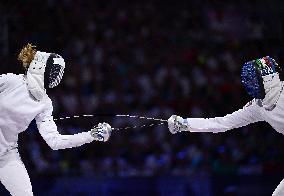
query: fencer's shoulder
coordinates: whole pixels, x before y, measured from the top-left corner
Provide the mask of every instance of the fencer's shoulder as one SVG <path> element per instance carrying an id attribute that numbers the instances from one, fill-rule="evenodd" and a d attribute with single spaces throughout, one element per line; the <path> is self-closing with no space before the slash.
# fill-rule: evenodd
<path id="1" fill-rule="evenodd" d="M 6 80 L 18 78 L 20 75 L 15 74 L 11 73 L 4 73 L 6 74 L 1 74 L 0 77 L 1 79 L 5 79 Z"/>
<path id="2" fill-rule="evenodd" d="M 244 106 L 244 108 L 251 107 L 259 106 L 259 99 L 254 99 L 250 101 Z"/>
<path id="3" fill-rule="evenodd" d="M 2 83 L 5 83 L 10 86 L 11 85 L 15 85 L 20 83 L 23 82 L 24 76 L 24 75 L 19 74 L 21 75 L 10 73 L 5 73 L 7 74 L 2 74 L 0 75 L 0 79 Z"/>

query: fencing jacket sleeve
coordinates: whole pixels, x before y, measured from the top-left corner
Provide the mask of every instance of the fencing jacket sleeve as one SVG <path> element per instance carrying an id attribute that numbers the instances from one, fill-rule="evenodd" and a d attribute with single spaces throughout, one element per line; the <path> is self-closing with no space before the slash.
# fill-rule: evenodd
<path id="1" fill-rule="evenodd" d="M 223 117 L 207 118 L 187 118 L 187 122 L 189 129 L 189 131 L 194 132 L 213 132 L 215 133 L 220 132 L 224 132 L 228 130 L 240 127 L 245 126 L 252 123 L 264 120 L 262 116 L 260 111 L 260 107 L 257 104 L 257 100 L 254 99 L 243 107 L 243 108 L 236 111 Z"/>
<path id="2" fill-rule="evenodd" d="M 4 92 L 8 87 L 8 83 L 9 77 L 7 77 L 11 74 L 3 74 L 1 75 L 0 76 L 0 93 Z"/>
<path id="3" fill-rule="evenodd" d="M 53 119 L 52 114 L 53 108 L 51 100 L 47 97 L 47 105 L 45 110 L 41 113 L 36 116 L 36 120 L 37 126 L 41 135 L 49 146 L 54 150 L 69 148 L 80 146 L 86 143 L 90 143 L 95 139 L 91 136 L 90 132 L 84 132 L 72 135 L 62 135 L 57 131 L 57 127 Z"/>
<path id="4" fill-rule="evenodd" d="M 3 92 L 5 87 L 4 88 L 5 82 L 4 75 L 0 75 L 0 93 Z"/>

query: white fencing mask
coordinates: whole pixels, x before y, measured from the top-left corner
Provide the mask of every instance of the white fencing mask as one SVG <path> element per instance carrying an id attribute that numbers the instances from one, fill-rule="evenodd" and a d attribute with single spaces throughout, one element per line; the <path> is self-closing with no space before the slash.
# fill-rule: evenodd
<path id="1" fill-rule="evenodd" d="M 28 89 L 35 99 L 39 101 L 43 99 L 46 90 L 45 89 L 49 88 L 53 88 L 59 84 L 62 79 L 64 71 L 65 65 L 64 59 L 59 55 L 53 53 L 49 53 L 37 51 L 34 58 L 29 67 L 27 73 L 27 79 Z"/>

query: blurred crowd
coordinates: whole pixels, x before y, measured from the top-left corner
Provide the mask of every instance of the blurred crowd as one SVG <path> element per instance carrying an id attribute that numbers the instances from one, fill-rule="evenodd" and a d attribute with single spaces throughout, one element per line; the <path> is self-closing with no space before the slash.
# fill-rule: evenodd
<path id="1" fill-rule="evenodd" d="M 60 1 L 50 0 L 42 2 L 33 0 L 28 3 L 20 2 L 0 5 L 3 25 L 8 28 L 2 34 L 8 35 L 3 45 L 9 46 L 7 54 L 1 56 L 0 73 L 13 72 L 20 72 L 20 65 L 16 60 L 17 53 L 22 46 L 29 42 L 37 45 L 38 50 L 61 54 L 66 62 L 65 74 L 60 87 L 47 91 L 53 102 L 55 118 L 74 115 L 95 114 L 96 118 L 72 119 L 57 122 L 59 132 L 63 134 L 72 134 L 88 130 L 99 122 L 106 121 L 116 128 L 154 123 L 149 121 L 119 117 L 114 117 L 115 114 L 128 114 L 167 119 L 174 113 L 185 117 L 208 117 L 223 116 L 242 107 L 250 100 L 241 84 L 240 75 L 242 63 L 266 55 L 272 55 L 280 64 L 284 62 L 283 55 L 281 33 L 282 23 L 276 20 L 279 16 L 276 8 L 256 1 L 224 1 L 195 0 L 168 4 L 161 1 L 150 2 L 115 1 L 97 2 L 93 1 L 65 0 Z M 19 136 L 20 153 L 30 175 L 56 176 L 61 175 L 134 176 L 185 175 L 193 175 L 197 173 L 238 174 L 271 174 L 284 172 L 284 137 L 265 123 L 260 123 L 218 134 L 208 133 L 182 133 L 171 136 L 166 125 L 114 131 L 109 142 L 103 143 L 95 142 L 73 149 L 52 151 L 43 140 L 33 122 L 27 131 Z"/>

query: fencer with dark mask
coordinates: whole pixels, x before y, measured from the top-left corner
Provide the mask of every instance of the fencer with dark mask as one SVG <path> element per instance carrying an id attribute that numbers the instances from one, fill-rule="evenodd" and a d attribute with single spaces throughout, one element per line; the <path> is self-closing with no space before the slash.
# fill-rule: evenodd
<path id="1" fill-rule="evenodd" d="M 223 117 L 207 118 L 185 118 L 175 115 L 171 116 L 168 120 L 168 125 L 169 129 L 172 134 L 183 131 L 196 132 L 211 132 L 215 133 L 222 132 L 247 125 L 253 123 L 261 121 L 266 121 L 278 132 L 284 134 L 284 113 L 283 76 L 283 72 L 279 65 L 271 57 L 267 56 L 262 58 L 245 63 L 242 69 L 242 82 L 247 92 L 253 99 L 242 108 L 234 112 Z M 284 196 L 284 181 L 283 179 L 274 192 L 272 196 Z"/>

